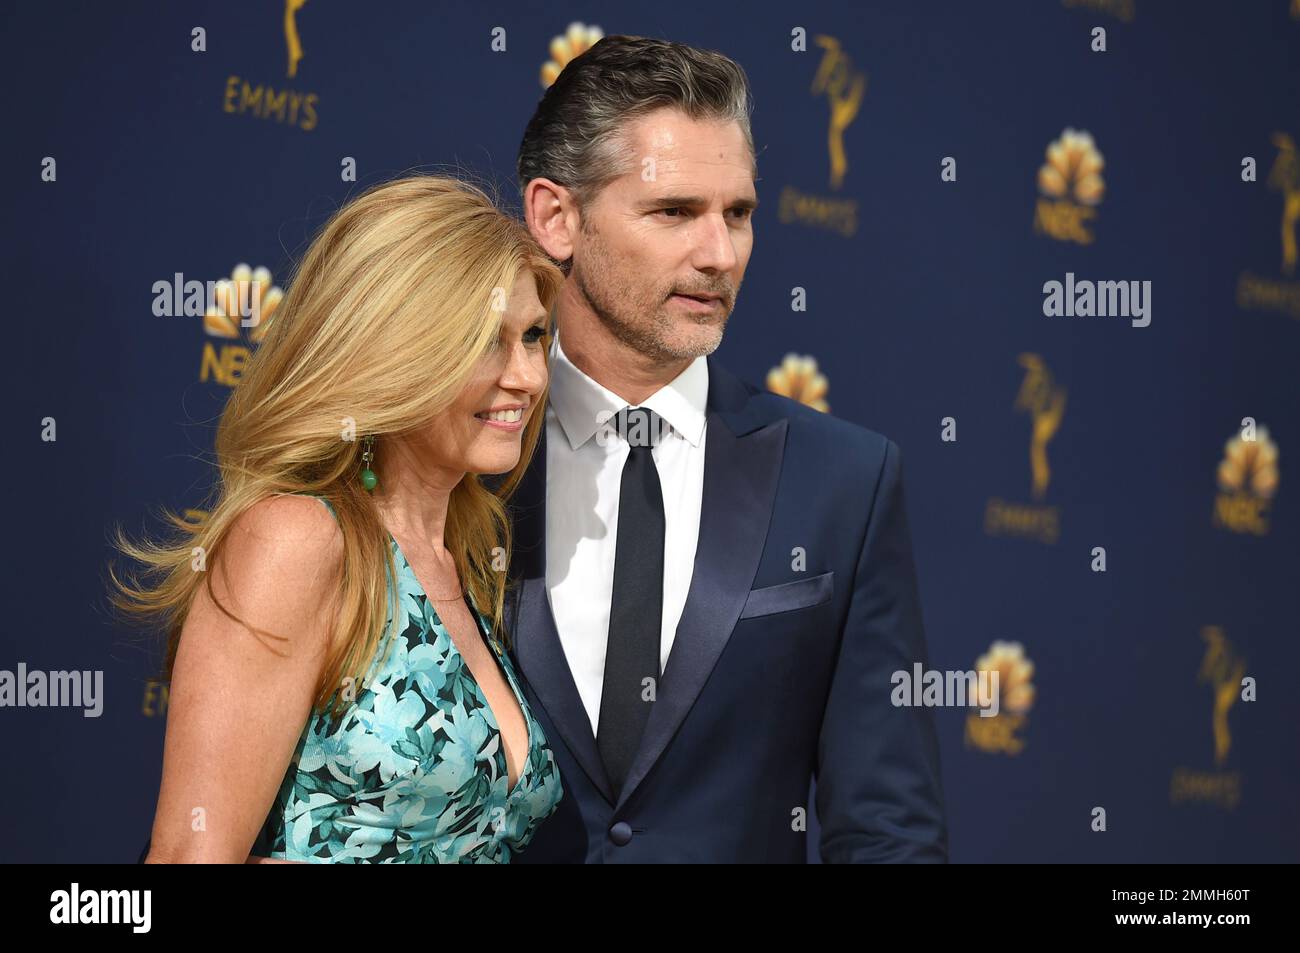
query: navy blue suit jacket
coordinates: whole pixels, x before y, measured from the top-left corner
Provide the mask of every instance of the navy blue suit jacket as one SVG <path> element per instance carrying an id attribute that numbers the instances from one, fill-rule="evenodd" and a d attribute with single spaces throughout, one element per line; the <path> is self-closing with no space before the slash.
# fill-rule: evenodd
<path id="1" fill-rule="evenodd" d="M 947 835 L 936 734 L 930 709 L 891 705 L 892 673 L 928 662 L 904 502 L 899 449 L 884 436 L 743 383 L 710 357 L 706 452 L 699 543 L 688 596 L 636 759 L 622 791 L 612 790 L 556 631 L 545 588 L 545 437 L 511 504 L 516 540 L 506 622 L 527 697 L 557 757 L 565 797 L 516 862 L 805 862 L 809 845 L 798 818 L 807 813 L 811 780 L 815 779 L 820 855 L 827 862 L 947 861 Z"/>

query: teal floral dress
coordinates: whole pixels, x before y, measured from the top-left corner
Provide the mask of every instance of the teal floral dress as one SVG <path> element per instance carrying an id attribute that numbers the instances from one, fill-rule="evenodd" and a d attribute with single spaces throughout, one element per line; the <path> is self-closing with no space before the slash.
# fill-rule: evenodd
<path id="1" fill-rule="evenodd" d="M 490 631 L 490 623 L 467 595 L 467 605 L 500 663 L 522 711 L 528 730 L 528 754 L 514 789 L 509 791 L 507 765 L 499 727 L 486 699 L 391 534 L 390 543 L 398 573 L 395 607 L 391 598 L 387 637 L 379 646 L 379 667 L 341 718 L 315 713 L 306 726 L 258 842 L 270 844 L 270 857 L 307 862 L 434 863 L 505 863 L 527 846 L 540 824 L 554 812 L 563 795 L 558 770 L 542 729 L 525 700 L 512 663 Z"/>

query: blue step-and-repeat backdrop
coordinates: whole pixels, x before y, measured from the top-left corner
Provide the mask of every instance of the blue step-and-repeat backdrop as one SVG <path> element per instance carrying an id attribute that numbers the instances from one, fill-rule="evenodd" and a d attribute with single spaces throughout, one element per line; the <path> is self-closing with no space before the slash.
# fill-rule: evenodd
<path id="1" fill-rule="evenodd" d="M 553 71 L 602 32 L 660 36 L 724 52 L 746 68 L 754 90 L 759 199 L 753 257 L 719 357 L 741 376 L 888 435 L 902 446 L 931 663 L 937 670 L 998 669 L 1003 693 L 997 718 L 937 711 L 954 861 L 1295 861 L 1300 859 L 1300 577 L 1300 0 L 920 0 L 905 2 L 499 4 L 264 0 L 257 2 L 10 4 L 4 12 L 5 258 L 10 291 L 3 633 L 0 637 L 0 730 L 5 760 L 0 861 L 134 861 L 152 823 L 168 702 L 156 636 L 121 625 L 105 605 L 109 529 L 158 530 L 151 511 L 201 506 L 216 420 L 257 341 L 220 311 L 198 316 L 159 302 L 158 283 L 217 281 L 248 269 L 277 286 L 327 215 L 367 185 L 411 171 L 458 173 L 492 184 L 517 215 L 514 163 L 522 131 Z M 30 672 L 85 672 L 83 704 L 51 708 L 24 696 Z"/>

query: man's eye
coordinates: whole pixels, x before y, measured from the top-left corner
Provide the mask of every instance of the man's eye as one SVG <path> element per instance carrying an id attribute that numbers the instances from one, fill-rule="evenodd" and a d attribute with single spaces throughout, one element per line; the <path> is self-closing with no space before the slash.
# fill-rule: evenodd
<path id="1" fill-rule="evenodd" d="M 682 207 L 669 207 L 658 210 L 662 213 L 677 212 L 682 211 Z M 672 215 L 668 217 L 681 217 L 676 215 Z"/>
<path id="2" fill-rule="evenodd" d="M 738 218 L 743 219 L 751 217 L 753 209 L 743 207 L 732 210 L 740 213 Z"/>

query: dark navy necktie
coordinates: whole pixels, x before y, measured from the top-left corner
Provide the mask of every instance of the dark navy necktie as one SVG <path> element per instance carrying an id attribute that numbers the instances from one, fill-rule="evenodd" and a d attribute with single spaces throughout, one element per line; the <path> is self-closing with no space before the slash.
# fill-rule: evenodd
<path id="1" fill-rule="evenodd" d="M 616 545 L 610 617 L 597 736 L 598 748 L 616 794 L 621 790 L 638 747 L 653 701 L 658 691 L 664 568 L 665 520 L 661 485 L 652 452 L 664 424 L 655 412 L 639 407 L 622 410 L 612 421 L 629 444 L 629 453 L 622 472 L 616 534 Z"/>

